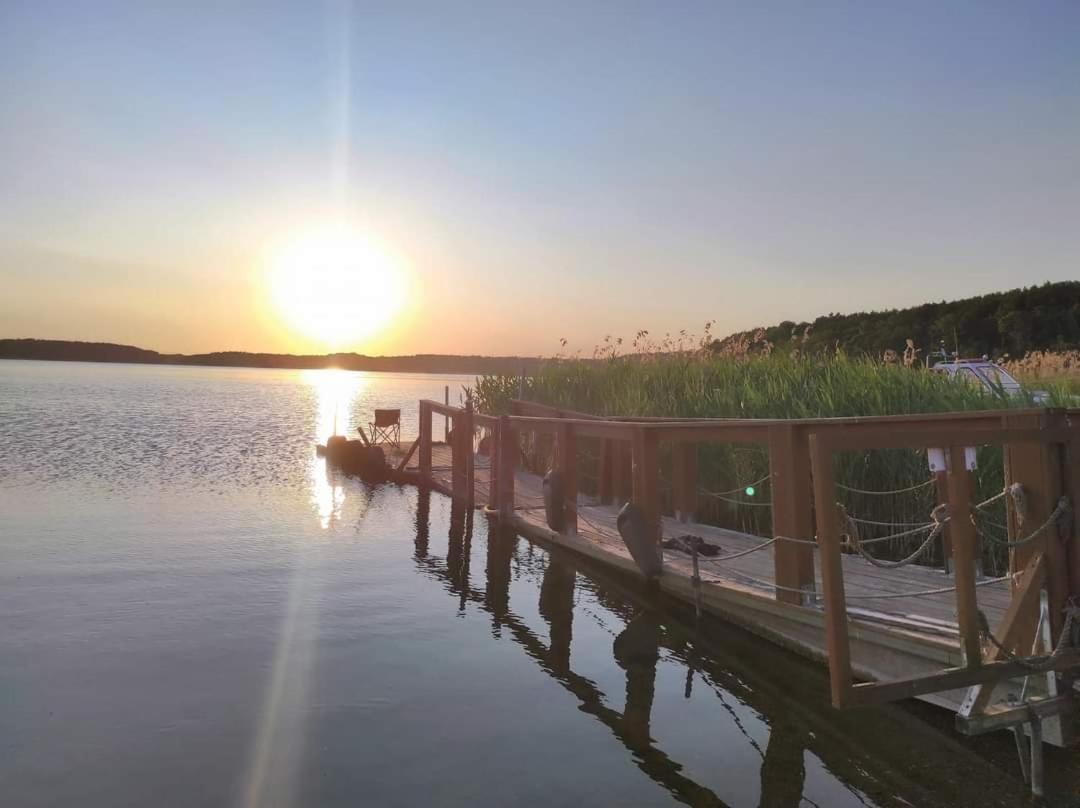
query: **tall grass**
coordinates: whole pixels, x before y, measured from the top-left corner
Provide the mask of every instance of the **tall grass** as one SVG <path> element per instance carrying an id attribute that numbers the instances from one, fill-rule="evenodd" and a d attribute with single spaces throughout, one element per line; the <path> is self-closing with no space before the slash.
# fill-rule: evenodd
<path id="1" fill-rule="evenodd" d="M 688 352 L 640 356 L 617 356 L 599 360 L 552 360 L 524 382 L 515 377 L 486 376 L 476 379 L 475 396 L 479 410 L 495 414 L 506 412 L 523 383 L 525 397 L 536 402 L 603 415 L 688 417 L 791 418 L 889 415 L 1012 408 L 1035 405 L 1030 395 L 1011 397 L 987 392 L 940 374 L 840 355 L 828 358 L 763 355 L 735 359 Z M 925 453 L 905 450 L 881 450 L 838 455 L 836 466 L 838 483 L 881 492 L 902 489 L 929 478 Z M 767 452 L 764 447 L 709 443 L 699 446 L 699 476 L 702 489 L 716 492 L 742 488 L 768 474 Z M 725 500 L 702 495 L 700 518 L 712 523 L 762 535 L 771 535 L 770 509 L 754 504 L 769 501 L 767 485 L 750 495 L 739 493 Z M 849 511 L 866 518 L 897 523 L 927 521 L 935 497 L 932 485 L 914 493 L 875 497 L 849 492 L 842 494 Z M 997 446 L 979 449 L 978 489 L 982 499 L 1001 490 L 1003 483 L 1002 454 Z M 581 440 L 584 489 L 588 491 L 599 448 Z M 985 561 L 990 569 L 1000 569 L 1007 559 L 987 543 Z M 662 481 L 670 479 L 669 458 L 663 458 Z M 891 550 L 902 553 L 912 542 L 904 539 Z M 538 455 L 536 462 L 542 466 L 546 458 Z"/>

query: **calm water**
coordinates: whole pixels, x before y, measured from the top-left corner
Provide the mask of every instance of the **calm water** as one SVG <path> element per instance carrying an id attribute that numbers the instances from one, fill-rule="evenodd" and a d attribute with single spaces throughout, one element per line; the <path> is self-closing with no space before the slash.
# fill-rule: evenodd
<path id="1" fill-rule="evenodd" d="M 391 485 L 371 488 L 327 470 L 312 450 L 317 439 L 366 421 L 373 406 L 404 406 L 404 435 L 415 435 L 415 402 L 469 381 L 452 377 L 15 362 L 0 363 L 0 793 L 9 806 L 619 805 L 846 806 L 883 805 L 1016 805 L 1023 801 L 1023 785 L 956 742 L 898 710 L 838 714 L 824 706 L 824 682 L 819 670 L 719 623 L 696 627 L 691 616 L 648 597 L 627 581 L 489 529 L 484 516 L 453 508 L 445 498 Z"/>

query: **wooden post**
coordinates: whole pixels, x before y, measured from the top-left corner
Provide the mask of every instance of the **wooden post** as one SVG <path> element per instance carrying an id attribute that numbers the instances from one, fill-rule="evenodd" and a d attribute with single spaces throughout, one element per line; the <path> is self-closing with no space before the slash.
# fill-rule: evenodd
<path id="1" fill-rule="evenodd" d="M 658 546 L 662 538 L 660 514 L 659 485 L 658 481 L 659 469 L 658 446 L 658 437 L 656 431 L 639 426 L 633 429 L 632 448 L 633 501 L 642 511 Z"/>
<path id="2" fill-rule="evenodd" d="M 674 444 L 673 469 L 673 507 L 677 520 L 684 523 L 694 521 L 697 508 L 698 462 L 697 443 L 679 441 Z"/>
<path id="3" fill-rule="evenodd" d="M 501 456 L 499 445 L 499 432 L 500 422 L 496 422 L 494 428 L 486 427 L 488 444 L 487 452 L 488 458 L 488 508 L 498 513 L 499 509 L 499 474 L 498 469 Z"/>
<path id="4" fill-rule="evenodd" d="M 450 435 L 450 416 L 444 416 L 444 443 L 449 443 Z M 449 407 L 449 385 L 444 386 L 444 404 Z"/>
<path id="5" fill-rule="evenodd" d="M 453 415 L 452 439 L 450 443 L 451 459 L 451 487 L 452 497 L 455 503 L 460 502 L 464 492 L 464 465 L 462 448 L 463 416 L 457 414 Z"/>
<path id="6" fill-rule="evenodd" d="M 935 505 L 947 503 L 949 498 L 947 472 L 943 471 L 934 472 L 935 483 L 936 501 Z M 951 572 L 952 544 L 948 523 L 942 529 L 942 542 L 943 568 L 947 574 Z"/>
<path id="7" fill-rule="evenodd" d="M 1080 423 L 1071 427 L 1071 438 L 1062 455 L 1064 484 L 1066 493 L 1069 498 L 1073 513 L 1071 533 L 1066 537 L 1066 558 L 1068 569 L 1068 595 L 1080 602 L 1080 512 L 1080 449 Z"/>
<path id="8" fill-rule="evenodd" d="M 517 432 L 508 416 L 504 415 L 499 419 L 498 442 L 498 449 L 500 457 L 498 468 L 499 481 L 498 486 L 499 495 L 498 504 L 501 519 L 508 521 L 513 515 L 515 504 L 515 470 L 517 463 L 518 447 Z"/>
<path id="9" fill-rule="evenodd" d="M 424 483 L 430 485 L 431 481 L 432 453 L 432 415 L 429 402 L 421 401 L 419 407 L 419 456 L 418 463 L 420 477 Z"/>
<path id="10" fill-rule="evenodd" d="M 604 505 L 612 504 L 614 489 L 614 466 L 616 450 L 615 442 L 611 439 L 604 438 L 601 443 L 601 450 L 598 474 L 598 495 L 600 503 Z"/>
<path id="11" fill-rule="evenodd" d="M 975 668 L 981 665 L 981 645 L 976 587 L 976 531 L 971 519 L 973 489 L 970 472 L 966 468 L 964 446 L 954 445 L 949 448 L 948 478 L 950 523 L 952 527 L 952 546 L 957 604 L 957 617 L 959 626 L 961 645 L 966 667 Z"/>
<path id="12" fill-rule="evenodd" d="M 814 529 L 810 460 L 807 437 L 803 429 L 793 424 L 781 424 L 768 427 L 770 478 L 772 502 L 772 535 L 808 541 L 813 541 Z M 815 586 L 813 546 L 780 540 L 774 546 L 774 580 L 778 586 L 814 593 Z M 804 597 L 794 592 L 776 589 L 776 597 L 779 601 L 803 605 Z"/>
<path id="13" fill-rule="evenodd" d="M 1021 525 L 1011 497 L 1007 497 L 1009 533 L 1010 540 L 1021 539 L 1045 523 L 1053 512 L 1064 489 L 1061 448 L 1058 444 L 1026 442 L 1007 445 L 1005 450 L 1006 484 L 1019 483 L 1023 488 L 1026 510 Z M 1056 643 L 1063 623 L 1063 614 L 1069 590 L 1069 571 L 1056 526 L 1051 526 L 1037 540 L 1013 548 L 1010 553 L 1010 573 L 1022 571 L 1037 552 L 1045 552 L 1047 563 L 1047 591 L 1052 643 Z M 1006 425 L 1024 428 L 1053 426 L 1058 415 L 1006 415 Z M 1026 628 L 1019 640 L 1021 648 L 1031 648 L 1039 613 L 1036 607 L 1026 617 Z M 1020 584 L 1014 582 L 1013 591 Z"/>
<path id="14" fill-rule="evenodd" d="M 571 535 L 577 535 L 577 499 L 578 495 L 577 468 L 576 433 L 572 424 L 560 422 L 558 432 L 558 467 L 562 473 L 563 483 L 565 532 Z"/>
<path id="15" fill-rule="evenodd" d="M 851 666 L 846 607 L 841 555 L 839 515 L 837 511 L 832 449 L 823 435 L 810 435 L 810 455 L 813 479 L 817 535 L 821 558 L 827 653 L 829 664 L 831 699 L 834 707 L 841 708 L 847 705 L 851 699 L 853 678 Z"/>
<path id="16" fill-rule="evenodd" d="M 473 405 L 471 398 L 466 401 L 465 412 L 462 420 L 461 441 L 463 460 L 465 502 L 470 508 L 474 503 L 475 477 L 474 428 L 474 422 Z"/>

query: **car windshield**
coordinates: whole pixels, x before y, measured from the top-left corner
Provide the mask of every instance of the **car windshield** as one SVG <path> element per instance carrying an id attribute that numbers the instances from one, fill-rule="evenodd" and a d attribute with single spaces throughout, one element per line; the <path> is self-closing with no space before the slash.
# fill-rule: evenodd
<path id="1" fill-rule="evenodd" d="M 979 368 L 980 373 L 993 385 L 1001 387 L 1008 390 L 1019 389 L 1020 386 L 1017 380 L 1010 375 L 1007 371 L 995 365 L 987 365 Z"/>

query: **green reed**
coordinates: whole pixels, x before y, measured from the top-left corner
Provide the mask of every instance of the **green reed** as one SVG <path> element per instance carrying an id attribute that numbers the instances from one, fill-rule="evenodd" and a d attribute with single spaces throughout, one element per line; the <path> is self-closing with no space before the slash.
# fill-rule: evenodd
<path id="1" fill-rule="evenodd" d="M 720 418 L 804 418 L 888 415 L 1032 407 L 1030 396 L 1014 397 L 982 390 L 940 374 L 843 356 L 829 357 L 755 356 L 733 359 L 694 353 L 615 357 L 601 360 L 551 360 L 530 378 L 483 376 L 476 380 L 474 394 L 480 412 L 505 413 L 521 387 L 527 400 L 603 415 Z M 840 484 L 884 492 L 904 488 L 930 478 L 925 453 L 906 450 L 879 450 L 839 455 L 835 473 Z M 742 487 L 769 473 L 766 447 L 710 443 L 698 446 L 700 487 L 716 492 Z M 850 512 L 869 519 L 896 523 L 928 521 L 936 496 L 932 485 L 912 493 L 878 497 L 838 491 Z M 763 535 L 771 535 L 770 510 L 750 503 L 769 501 L 767 482 L 749 496 L 743 493 L 730 496 L 736 503 L 701 495 L 699 517 L 710 523 Z M 981 499 L 1001 490 L 1003 483 L 1002 455 L 999 447 L 981 447 L 976 489 Z M 599 446 L 582 440 L 582 489 L 590 494 Z M 986 543 L 983 551 L 988 573 L 1008 563 L 999 547 Z M 670 454 L 662 454 L 662 490 L 670 489 Z M 923 537 L 898 541 L 891 551 L 900 554 Z M 882 534 L 868 528 L 863 538 Z M 541 466 L 548 458 L 536 457 Z"/>

